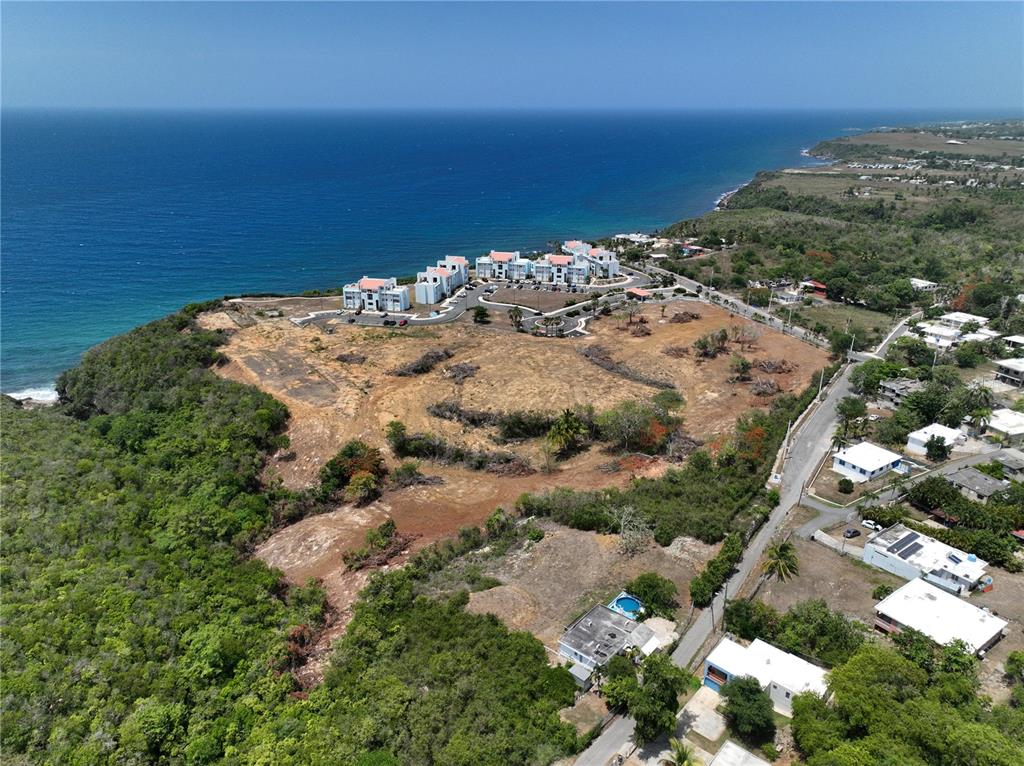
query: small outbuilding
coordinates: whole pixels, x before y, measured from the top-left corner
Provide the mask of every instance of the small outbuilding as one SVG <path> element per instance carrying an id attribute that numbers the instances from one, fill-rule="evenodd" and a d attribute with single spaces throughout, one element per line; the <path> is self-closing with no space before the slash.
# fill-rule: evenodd
<path id="1" fill-rule="evenodd" d="M 1002 467 L 1004 475 L 1013 480 L 1021 480 L 1024 476 L 1024 452 L 1014 448 L 1007 448 L 1000 451 L 993 456 L 993 461 L 997 463 Z"/>

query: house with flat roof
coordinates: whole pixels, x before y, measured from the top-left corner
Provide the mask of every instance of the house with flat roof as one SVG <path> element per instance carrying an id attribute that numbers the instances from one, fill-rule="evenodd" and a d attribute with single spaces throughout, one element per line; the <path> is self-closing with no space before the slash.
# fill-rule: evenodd
<path id="1" fill-rule="evenodd" d="M 857 483 L 867 482 L 880 477 L 890 471 L 905 472 L 901 455 L 890 451 L 869 442 L 862 442 L 838 451 L 833 456 L 832 470 Z"/>
<path id="2" fill-rule="evenodd" d="M 1024 335 L 1011 335 L 1003 338 L 1002 341 L 1008 346 L 1015 349 L 1024 349 Z"/>
<path id="3" fill-rule="evenodd" d="M 1001 337 L 1001 333 L 986 327 L 981 327 L 976 330 L 971 332 L 962 334 L 960 338 L 960 342 L 967 342 L 971 341 L 978 342 L 988 342 Z"/>
<path id="4" fill-rule="evenodd" d="M 1012 480 L 1021 480 L 1024 476 L 1024 453 L 1014 448 L 1007 448 L 999 451 L 993 456 L 993 460 L 1002 466 L 1004 476 L 1008 477 Z"/>
<path id="5" fill-rule="evenodd" d="M 1001 408 L 993 411 L 990 417 L 986 430 L 987 434 L 1007 444 L 1018 445 L 1024 442 L 1024 414 L 1008 408 Z"/>
<path id="6" fill-rule="evenodd" d="M 927 280 L 911 277 L 909 281 L 912 287 L 915 292 L 935 292 L 939 287 L 937 283 Z"/>
<path id="7" fill-rule="evenodd" d="M 346 284 L 343 288 L 343 306 L 348 309 L 360 309 L 368 311 L 407 311 L 410 307 L 410 294 L 407 286 L 398 286 L 395 278 L 372 278 L 365 276 L 354 283 Z"/>
<path id="8" fill-rule="evenodd" d="M 934 437 L 940 438 L 947 447 L 953 448 L 966 442 L 966 435 L 958 429 L 950 428 L 941 424 L 933 423 L 909 434 L 906 445 L 907 451 L 914 454 L 925 455 L 927 451 L 927 442 Z"/>
<path id="9" fill-rule="evenodd" d="M 914 579 L 895 591 L 875 606 L 875 627 L 886 633 L 897 633 L 906 628 L 912 628 L 922 633 L 939 645 L 947 645 L 956 640 L 962 640 L 977 656 L 982 656 L 1001 639 L 1008 624 L 1006 620 L 997 617 L 920 579 Z"/>
<path id="10" fill-rule="evenodd" d="M 527 279 L 533 272 L 534 261 L 522 257 L 520 251 L 497 251 L 493 250 L 486 256 L 482 256 L 476 259 L 476 277 L 484 279 L 495 279 L 504 280 Z"/>
<path id="11" fill-rule="evenodd" d="M 976 324 L 980 326 L 985 326 L 990 320 L 986 317 L 980 316 L 958 311 L 954 311 L 941 316 L 935 321 L 939 324 L 954 328 L 960 331 L 966 324 Z"/>
<path id="12" fill-rule="evenodd" d="M 1006 489 L 1009 485 L 1008 481 L 996 479 L 972 467 L 963 467 L 945 478 L 958 489 L 960 493 L 969 499 L 977 502 L 986 503 L 991 496 Z"/>
<path id="13" fill-rule="evenodd" d="M 614 656 L 625 650 L 634 631 L 639 627 L 639 623 L 623 614 L 599 603 L 569 626 L 559 641 L 559 654 L 564 657 L 592 671 L 596 668 L 604 665 Z"/>
<path id="14" fill-rule="evenodd" d="M 922 322 L 915 325 L 915 330 L 929 347 L 944 350 L 952 347 L 960 340 L 961 332 L 959 328 L 936 322 Z"/>
<path id="15" fill-rule="evenodd" d="M 959 595 L 968 594 L 973 588 L 986 586 L 990 581 L 986 574 L 987 562 L 970 553 L 954 548 L 927 535 L 914 531 L 898 523 L 869 538 L 864 546 L 863 559 L 865 563 L 909 580 L 920 578 L 949 592 Z"/>
<path id="16" fill-rule="evenodd" d="M 995 375 L 995 379 L 1018 388 L 1024 388 L 1024 358 L 1019 359 L 1015 358 L 1009 358 L 994 361 L 996 368 Z"/>
<path id="17" fill-rule="evenodd" d="M 758 639 L 745 646 L 725 636 L 706 658 L 704 665 L 704 684 L 716 691 L 733 679 L 747 676 L 756 678 L 771 699 L 776 710 L 785 715 L 792 715 L 792 696 L 805 692 L 812 692 L 824 698 L 827 694 L 826 671 L 821 668 Z"/>
<path id="18" fill-rule="evenodd" d="M 909 394 L 922 390 L 925 386 L 924 381 L 903 377 L 899 377 L 880 381 L 878 398 L 888 404 L 893 408 L 898 408 Z"/>

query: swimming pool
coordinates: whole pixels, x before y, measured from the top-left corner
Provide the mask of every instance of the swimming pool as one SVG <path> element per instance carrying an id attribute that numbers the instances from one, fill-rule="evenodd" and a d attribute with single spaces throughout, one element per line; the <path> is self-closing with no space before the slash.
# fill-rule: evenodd
<path id="1" fill-rule="evenodd" d="M 632 619 L 636 619 L 644 609 L 641 601 L 635 597 L 625 592 L 621 592 L 608 606 L 612 609 Z"/>

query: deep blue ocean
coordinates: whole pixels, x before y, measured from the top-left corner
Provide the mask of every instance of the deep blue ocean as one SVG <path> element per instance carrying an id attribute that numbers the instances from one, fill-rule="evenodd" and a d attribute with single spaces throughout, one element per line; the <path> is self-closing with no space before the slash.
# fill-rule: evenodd
<path id="1" fill-rule="evenodd" d="M 534 249 L 552 240 L 652 229 L 710 210 L 719 195 L 746 182 L 756 170 L 801 164 L 800 149 L 851 130 L 965 115 L 794 113 L 274 113 L 2 112 L 0 321 L 0 387 L 6 393 L 46 388 L 90 346 L 191 301 L 244 292 L 292 292 L 337 286 L 361 275 L 406 275 L 448 253 L 473 257 L 489 249 Z"/>

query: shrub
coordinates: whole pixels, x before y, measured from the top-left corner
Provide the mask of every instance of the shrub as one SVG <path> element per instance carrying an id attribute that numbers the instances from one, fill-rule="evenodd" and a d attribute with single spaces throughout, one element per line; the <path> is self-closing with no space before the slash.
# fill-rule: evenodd
<path id="1" fill-rule="evenodd" d="M 449 349 L 435 349 L 426 352 L 417 359 L 413 361 L 392 370 L 390 374 L 395 376 L 408 377 L 418 375 L 425 374 L 433 370 L 436 365 L 450 358 L 453 354 Z"/>
<path id="2" fill-rule="evenodd" d="M 851 494 L 854 490 L 854 484 L 851 479 L 844 477 L 838 480 L 838 492 L 845 494 Z"/>
<path id="3" fill-rule="evenodd" d="M 733 533 L 727 536 L 719 552 L 690 583 L 690 593 L 693 604 L 698 607 L 707 607 L 713 600 L 715 595 L 731 574 L 736 564 L 742 556 L 743 548 L 743 543 L 737 534 Z"/>
<path id="4" fill-rule="evenodd" d="M 872 599 L 879 601 L 884 599 L 894 592 L 894 588 L 890 585 L 886 584 L 880 584 L 873 589 L 872 594 Z"/>
<path id="5" fill-rule="evenodd" d="M 672 581 L 654 572 L 648 572 L 640 575 L 627 584 L 625 590 L 639 599 L 650 614 L 672 618 L 678 605 L 676 598 L 678 592 L 677 587 Z"/>
<path id="6" fill-rule="evenodd" d="M 379 495 L 379 484 L 377 478 L 371 473 L 364 471 L 360 471 L 353 475 L 345 490 L 345 499 L 349 502 L 359 505 L 364 504 L 375 498 Z"/>
<path id="7" fill-rule="evenodd" d="M 340 451 L 323 465 L 319 473 L 320 487 L 320 497 L 325 498 L 333 497 L 346 488 L 355 475 L 361 473 L 366 474 L 375 480 L 383 478 L 387 471 L 381 451 L 359 440 L 351 440 L 344 445 Z"/>

